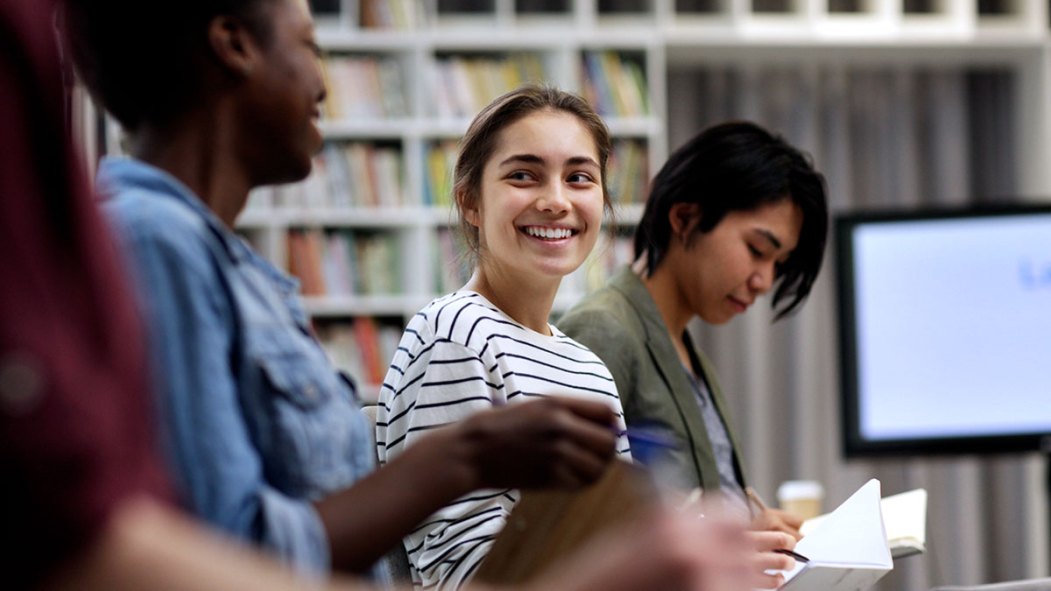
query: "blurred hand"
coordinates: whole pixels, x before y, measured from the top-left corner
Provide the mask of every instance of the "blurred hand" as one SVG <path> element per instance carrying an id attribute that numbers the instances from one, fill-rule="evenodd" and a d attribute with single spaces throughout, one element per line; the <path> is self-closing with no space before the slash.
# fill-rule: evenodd
<path id="1" fill-rule="evenodd" d="M 751 544 L 753 551 L 751 557 L 749 571 L 753 574 L 751 583 L 754 588 L 763 589 L 775 589 L 784 584 L 784 576 L 781 572 L 769 573 L 773 571 L 787 571 L 795 568 L 795 559 L 785 554 L 775 552 L 775 550 L 793 550 L 796 544 L 796 539 L 790 535 L 780 531 L 750 531 L 745 534 Z"/>
<path id="2" fill-rule="evenodd" d="M 787 527 L 784 523 L 773 518 L 784 515 L 795 521 L 794 517 L 781 511 L 768 509 L 763 505 L 762 512 L 756 517 L 761 519 L 764 513 L 769 512 L 768 518 L 771 522 L 761 521 L 774 529 L 764 530 L 756 530 L 756 520 L 748 521 L 748 517 L 740 508 L 740 502 L 728 499 L 724 494 L 712 493 L 701 496 L 693 494 L 679 504 L 684 515 L 720 518 L 724 520 L 735 519 L 740 527 L 749 529 L 745 535 L 750 549 L 747 570 L 749 574 L 750 586 L 755 589 L 775 589 L 784 583 L 784 576 L 779 572 L 769 572 L 791 570 L 795 565 L 795 560 L 789 556 L 774 550 L 794 550 L 798 537 L 798 530 L 784 531 L 779 527 Z"/>
<path id="3" fill-rule="evenodd" d="M 802 535 L 799 530 L 804 520 L 793 514 L 777 509 L 766 507 L 753 518 L 750 528 L 755 531 L 773 531 L 782 532 L 791 536 L 796 540 L 802 539 Z"/>
<path id="4" fill-rule="evenodd" d="M 534 590 L 587 591 L 632 591 L 656 589 L 664 591 L 751 591 L 754 547 L 739 523 L 710 518 L 689 518 L 681 512 L 661 510 L 655 514 L 628 527 L 605 534 L 599 540 L 554 568 L 529 588 Z"/>
<path id="5" fill-rule="evenodd" d="M 615 416 L 612 408 L 600 402 L 556 397 L 549 397 L 524 403 L 511 405 L 476 414 L 457 425 L 467 446 L 471 466 L 475 468 L 477 488 L 512 488 L 579 487 L 593 482 L 602 474 L 614 455 L 617 437 L 614 426 Z"/>

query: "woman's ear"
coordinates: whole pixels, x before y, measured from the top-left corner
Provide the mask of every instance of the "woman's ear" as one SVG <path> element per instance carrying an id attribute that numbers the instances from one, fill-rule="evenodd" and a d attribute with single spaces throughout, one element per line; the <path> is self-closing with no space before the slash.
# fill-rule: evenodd
<path id="1" fill-rule="evenodd" d="M 456 195 L 456 202 L 463 218 L 471 225 L 477 228 L 480 224 L 480 217 L 477 203 L 473 204 L 469 204 L 470 199 L 462 192 L 458 192 Z"/>
<path id="2" fill-rule="evenodd" d="M 236 18 L 229 16 L 217 16 L 209 23 L 208 34 L 209 45 L 218 64 L 233 76 L 238 77 L 246 77 L 251 74 L 257 59 L 258 48 L 253 37 L 246 27 Z"/>
<path id="3" fill-rule="evenodd" d="M 699 204 L 679 202 L 672 205 L 669 211 L 669 222 L 672 235 L 684 240 L 695 228 L 699 222 L 701 210 Z"/>

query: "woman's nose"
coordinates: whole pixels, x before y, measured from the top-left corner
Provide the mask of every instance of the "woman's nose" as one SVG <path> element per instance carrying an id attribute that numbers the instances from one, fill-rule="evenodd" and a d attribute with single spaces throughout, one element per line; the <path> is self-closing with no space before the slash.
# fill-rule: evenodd
<path id="1" fill-rule="evenodd" d="M 763 265 L 754 272 L 750 278 L 749 283 L 749 287 L 758 294 L 764 294 L 772 288 L 776 277 L 776 264 L 772 262 Z"/>
<path id="2" fill-rule="evenodd" d="M 545 188 L 536 203 L 536 207 L 542 211 L 550 213 L 562 213 L 569 210 L 570 206 L 570 201 L 565 189 L 561 184 L 556 183 Z"/>

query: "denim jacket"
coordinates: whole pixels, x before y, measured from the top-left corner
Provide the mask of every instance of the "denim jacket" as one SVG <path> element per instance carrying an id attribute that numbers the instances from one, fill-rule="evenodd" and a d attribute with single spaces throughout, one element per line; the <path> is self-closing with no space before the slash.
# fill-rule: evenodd
<path id="1" fill-rule="evenodd" d="M 311 501 L 352 484 L 375 467 L 371 431 L 359 410 L 352 383 L 333 368 L 313 336 L 297 294 L 298 283 L 260 257 L 218 219 L 186 186 L 161 170 L 132 159 L 107 159 L 100 165 L 99 191 L 109 197 L 104 206 L 130 262 L 149 332 L 163 444 L 188 509 L 239 538 L 270 548 L 302 573 L 323 575 L 331 568 L 327 537 Z"/>

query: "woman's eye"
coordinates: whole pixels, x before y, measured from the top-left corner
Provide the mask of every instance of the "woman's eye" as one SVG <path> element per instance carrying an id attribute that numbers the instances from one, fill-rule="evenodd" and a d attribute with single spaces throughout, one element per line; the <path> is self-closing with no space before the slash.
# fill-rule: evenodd
<path id="1" fill-rule="evenodd" d="M 570 175 L 567 179 L 568 183 L 578 184 L 591 183 L 594 181 L 590 175 L 580 172 L 582 173 L 575 173 Z"/>
<path id="2" fill-rule="evenodd" d="M 749 252 L 755 257 L 759 258 L 763 256 L 763 253 L 757 248 L 750 244 L 749 243 L 748 248 Z"/>
<path id="3" fill-rule="evenodd" d="M 510 173 L 507 178 L 511 180 L 524 181 L 530 180 L 534 177 L 531 174 L 525 171 L 515 171 Z"/>

